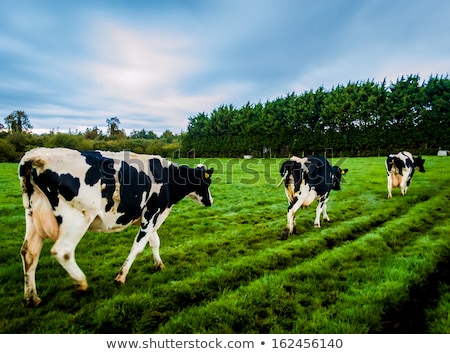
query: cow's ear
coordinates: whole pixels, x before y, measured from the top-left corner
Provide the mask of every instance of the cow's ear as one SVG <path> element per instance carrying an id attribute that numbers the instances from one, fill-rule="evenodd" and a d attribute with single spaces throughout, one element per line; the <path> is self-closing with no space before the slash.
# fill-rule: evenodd
<path id="1" fill-rule="evenodd" d="M 210 177 L 213 173 L 214 169 L 212 168 L 204 172 L 204 175 L 205 179 L 211 178 Z"/>
<path id="2" fill-rule="evenodd" d="M 343 169 L 345 170 L 341 170 L 341 175 L 343 175 L 347 173 L 348 171 L 348 169 Z"/>

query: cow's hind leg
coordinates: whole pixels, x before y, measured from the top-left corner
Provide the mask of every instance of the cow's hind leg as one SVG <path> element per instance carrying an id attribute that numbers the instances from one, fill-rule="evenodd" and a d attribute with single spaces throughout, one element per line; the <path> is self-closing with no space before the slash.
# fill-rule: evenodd
<path id="1" fill-rule="evenodd" d="M 393 179 L 392 174 L 390 173 L 388 173 L 387 181 L 388 197 L 388 198 L 392 198 Z"/>
<path id="2" fill-rule="evenodd" d="M 88 285 L 84 274 L 77 264 L 75 257 L 75 250 L 79 242 L 84 235 L 95 216 L 91 217 L 87 213 L 71 209 L 70 214 L 65 212 L 60 229 L 59 236 L 52 248 L 51 253 L 58 261 L 67 272 L 72 279 L 78 291 L 87 291 Z M 67 218 L 68 222 L 63 222 Z"/>
<path id="3" fill-rule="evenodd" d="M 288 208 L 287 217 L 287 222 L 286 227 L 282 232 L 279 238 L 281 240 L 286 240 L 288 237 L 290 235 L 297 231 L 295 223 L 295 215 L 298 210 L 303 203 L 303 199 L 299 199 L 298 197 L 295 197 L 293 201 L 290 204 Z"/>
<path id="4" fill-rule="evenodd" d="M 37 293 L 35 278 L 36 269 L 43 244 L 44 239 L 40 236 L 31 220 L 27 219 L 27 227 L 25 239 L 21 248 L 21 255 L 23 264 L 24 276 L 24 301 L 27 306 L 38 306 L 41 301 Z"/>
<path id="5" fill-rule="evenodd" d="M 406 195 L 408 188 L 408 187 L 410 183 L 410 179 L 408 178 L 403 178 L 402 182 L 401 183 L 401 195 L 404 196 Z"/>
<path id="6" fill-rule="evenodd" d="M 315 220 L 314 225 L 315 228 L 319 228 L 321 227 L 320 222 L 321 213 L 323 215 L 323 219 L 328 222 L 330 221 L 326 210 L 327 208 L 327 204 L 328 198 L 326 197 L 319 199 L 318 205 L 316 209 L 316 216 Z"/>
<path id="7" fill-rule="evenodd" d="M 293 221 L 292 234 L 297 234 L 296 220 L 296 216 L 294 215 Z"/>

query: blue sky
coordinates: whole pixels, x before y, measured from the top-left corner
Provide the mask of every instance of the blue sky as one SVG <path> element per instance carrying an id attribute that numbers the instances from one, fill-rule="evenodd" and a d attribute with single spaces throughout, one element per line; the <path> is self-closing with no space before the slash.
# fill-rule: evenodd
<path id="1" fill-rule="evenodd" d="M 425 81 L 431 75 L 448 75 L 450 63 L 450 2 L 445 0 L 300 0 L 248 1 L 244 0 L 114 1 L 3 0 L 0 4 L 0 120 L 17 109 L 27 112 L 35 132 L 80 130 L 95 126 L 105 129 L 107 118 L 118 117 L 125 131 L 147 129 L 159 134 L 168 129 L 175 133 L 187 130 L 188 118 L 202 112 L 208 113 L 222 104 L 232 104 L 238 108 L 247 103 L 265 102 L 292 92 L 299 93 L 322 86 L 326 89 L 350 82 L 369 80 L 395 82 L 401 75 L 418 74 Z"/>

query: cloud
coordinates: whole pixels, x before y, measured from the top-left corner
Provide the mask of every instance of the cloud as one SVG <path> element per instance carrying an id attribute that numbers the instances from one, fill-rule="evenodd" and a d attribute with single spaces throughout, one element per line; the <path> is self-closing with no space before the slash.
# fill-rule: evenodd
<path id="1" fill-rule="evenodd" d="M 450 43 L 446 37 L 450 27 L 446 18 L 450 5 L 432 0 L 414 2 L 377 0 L 331 2 L 320 0 L 314 2 L 286 0 L 274 1 L 183 1 L 169 2 L 82 1 L 71 3 L 46 0 L 38 2 L 17 0 L 0 6 L 0 113 L 5 116 L 14 110 L 25 110 L 36 129 L 57 129 L 64 131 L 105 124 L 107 118 L 118 116 L 124 129 L 150 129 L 159 133 L 167 129 L 177 132 L 186 129 L 189 117 L 201 112 L 209 113 L 221 104 L 232 104 L 237 108 L 247 103 L 265 102 L 293 91 L 298 93 L 323 86 L 328 89 L 339 84 L 370 79 L 394 81 L 401 75 L 418 74 L 425 80 L 429 74 L 447 74 L 450 57 Z"/>

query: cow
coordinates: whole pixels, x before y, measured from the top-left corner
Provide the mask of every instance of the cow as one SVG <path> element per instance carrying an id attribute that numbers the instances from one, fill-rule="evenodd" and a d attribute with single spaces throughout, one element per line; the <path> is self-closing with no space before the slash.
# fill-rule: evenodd
<path id="1" fill-rule="evenodd" d="M 318 199 L 318 203 L 314 225 L 316 228 L 320 228 L 320 218 L 322 213 L 324 221 L 330 221 L 327 212 L 327 203 L 331 189 L 340 190 L 340 186 L 341 176 L 347 173 L 349 169 L 342 169 L 336 165 L 332 167 L 327 159 L 322 156 L 310 156 L 301 158 L 294 156 L 288 160 L 283 162 L 280 169 L 281 180 L 277 187 L 284 183 L 286 195 L 289 203 L 287 214 L 287 224 L 279 239 L 286 240 L 289 235 L 297 233 L 295 218 L 295 214 L 300 207 L 306 207 Z"/>
<path id="2" fill-rule="evenodd" d="M 412 179 L 414 172 L 416 169 L 420 172 L 425 172 L 424 163 L 426 161 L 419 156 L 414 158 L 410 152 L 403 151 L 396 154 L 389 154 L 386 159 L 385 163 L 387 174 L 387 178 L 388 198 L 392 198 L 392 188 L 400 187 L 401 191 L 401 195 L 405 195 Z"/>
<path id="3" fill-rule="evenodd" d="M 148 242 L 152 250 L 155 269 L 163 269 L 164 265 L 159 254 L 160 241 L 157 231 L 169 214 L 173 206 L 187 195 L 202 206 L 211 206 L 213 202 L 210 191 L 212 170 L 201 164 L 194 168 L 179 166 L 157 155 L 143 155 L 126 152 L 80 151 L 62 148 L 37 148 L 27 152 L 20 161 L 18 173 L 21 184 L 26 223 L 26 234 L 20 251 L 23 263 L 24 279 L 24 303 L 29 306 L 37 306 L 41 301 L 36 290 L 35 273 L 44 240 L 48 238 L 54 241 L 51 253 L 72 278 L 77 289 L 83 292 L 88 290 L 87 278 L 77 264 L 75 258 L 75 248 L 87 230 L 102 232 L 118 232 L 133 224 L 139 226 L 131 251 L 119 271 L 115 279 L 117 283 L 125 283 L 127 274 L 135 259 Z"/>

